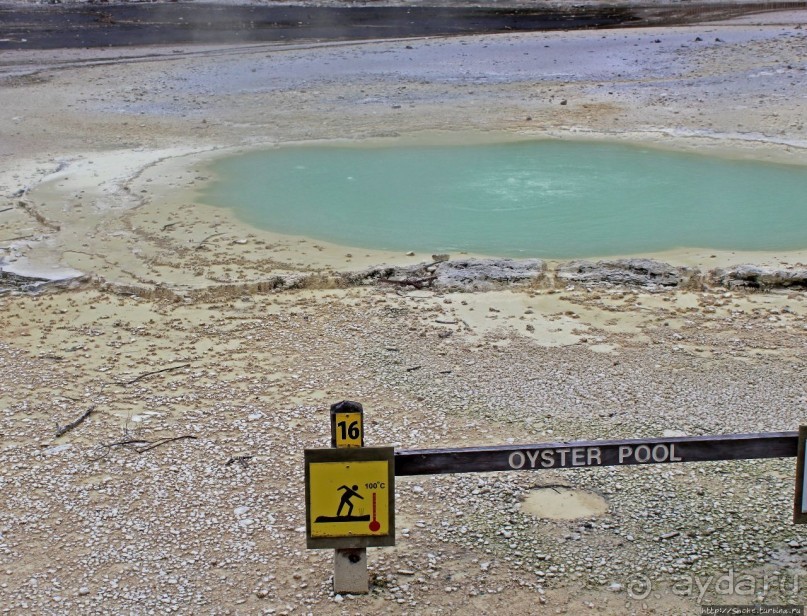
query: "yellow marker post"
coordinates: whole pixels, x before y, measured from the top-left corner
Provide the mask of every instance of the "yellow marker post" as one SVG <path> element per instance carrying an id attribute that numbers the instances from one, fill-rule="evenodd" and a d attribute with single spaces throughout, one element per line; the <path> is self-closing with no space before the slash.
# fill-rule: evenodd
<path id="1" fill-rule="evenodd" d="M 305 449 L 306 535 L 308 548 L 334 548 L 334 592 L 361 594 L 369 592 L 366 548 L 374 546 L 393 546 L 395 537 L 394 516 L 394 449 L 390 447 L 382 448 L 364 448 L 363 408 L 360 403 L 344 401 L 330 406 L 332 449 Z"/>

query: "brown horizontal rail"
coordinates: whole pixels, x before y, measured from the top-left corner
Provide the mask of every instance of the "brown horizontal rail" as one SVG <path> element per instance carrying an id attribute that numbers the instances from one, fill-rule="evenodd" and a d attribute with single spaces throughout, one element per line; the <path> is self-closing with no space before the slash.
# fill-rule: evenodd
<path id="1" fill-rule="evenodd" d="M 400 450 L 395 452 L 395 476 L 523 470 L 547 470 L 555 468 L 577 468 L 607 466 L 698 462 L 730 460 L 793 457 L 797 456 L 798 432 L 781 432 L 616 440 L 604 440 L 440 449 Z"/>

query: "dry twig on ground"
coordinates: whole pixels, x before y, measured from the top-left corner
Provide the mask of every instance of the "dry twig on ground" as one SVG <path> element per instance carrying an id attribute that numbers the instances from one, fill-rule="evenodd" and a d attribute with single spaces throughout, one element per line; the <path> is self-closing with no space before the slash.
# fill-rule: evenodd
<path id="1" fill-rule="evenodd" d="M 389 284 L 404 286 L 411 286 L 417 289 L 421 289 L 427 286 L 432 286 L 433 281 L 437 279 L 437 276 L 429 276 L 422 278 L 412 278 L 401 280 L 395 280 L 387 278 L 379 279 L 379 282 Z"/>
<path id="2" fill-rule="evenodd" d="M 34 238 L 34 234 L 28 234 L 30 235 L 19 236 L 8 238 L 1 239 L 0 242 L 8 242 Z"/>
<path id="3" fill-rule="evenodd" d="M 133 438 L 99 445 L 105 450 L 101 455 L 94 459 L 94 461 L 102 459 L 115 447 L 125 447 L 130 446 L 129 448 L 140 454 L 171 442 L 182 440 L 196 440 L 198 437 L 191 435 L 183 435 L 174 437 L 163 437 L 152 441 L 144 439 L 137 439 Z"/>
<path id="4" fill-rule="evenodd" d="M 69 423 L 62 427 L 57 422 L 57 428 L 55 436 L 57 438 L 63 435 L 79 425 L 90 416 L 91 413 L 95 410 L 96 406 L 92 405 L 77 419 Z"/>
<path id="5" fill-rule="evenodd" d="M 210 235 L 206 237 L 197 245 L 195 249 L 199 250 L 204 247 L 205 243 L 209 240 L 215 237 L 220 236 L 225 234 L 223 233 L 216 233 Z"/>
<path id="6" fill-rule="evenodd" d="M 249 460 L 253 458 L 253 455 L 242 455 L 238 456 L 231 456 L 225 464 L 225 466 L 229 466 L 236 462 L 240 464 L 241 466 L 246 467 Z"/>
<path id="7" fill-rule="evenodd" d="M 177 370 L 183 368 L 189 367 L 191 365 L 188 363 L 179 365 L 161 369 L 144 373 L 128 381 L 115 381 L 114 383 L 118 385 L 129 385 L 139 381 L 146 377 L 151 376 L 162 373 Z"/>

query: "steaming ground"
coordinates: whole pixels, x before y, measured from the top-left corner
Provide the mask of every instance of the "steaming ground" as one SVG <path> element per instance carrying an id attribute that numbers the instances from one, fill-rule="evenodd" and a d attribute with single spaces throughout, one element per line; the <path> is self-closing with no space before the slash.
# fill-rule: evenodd
<path id="1" fill-rule="evenodd" d="M 699 613 L 699 603 L 803 603 L 805 533 L 791 525 L 793 460 L 400 479 L 398 490 L 398 546 L 370 551 L 372 594 L 362 598 L 330 593 L 331 553 L 305 550 L 301 450 L 328 445 L 327 406 L 346 397 L 365 403 L 369 443 L 409 448 L 602 438 L 790 430 L 803 423 L 807 303 L 803 292 L 760 294 L 699 290 L 659 293 L 627 289 L 540 288 L 473 294 L 327 288 L 271 292 L 258 283 L 274 275 L 357 269 L 376 262 L 417 262 L 430 258 L 373 252 L 257 231 L 197 199 L 209 157 L 240 149 L 301 140 L 424 142 L 445 139 L 460 142 L 531 136 L 640 140 L 649 144 L 804 164 L 805 14 L 776 13 L 771 24 L 725 23 L 678 28 L 288 45 L 154 47 L 119 50 L 10 51 L 0 56 L 0 257 L 4 269 L 32 273 L 92 273 L 92 285 L 40 296 L 0 294 L 0 465 L 0 606 L 10 613 L 479 613 Z M 692 250 L 658 257 L 701 266 L 746 262 L 804 268 L 804 253 L 739 254 Z M 575 496 L 580 517 L 571 520 L 535 511 L 533 489 L 552 485 Z M 192 436 L 139 453 L 121 441 Z M 82 424 L 58 439 L 53 434 L 93 405 L 96 411 Z"/>

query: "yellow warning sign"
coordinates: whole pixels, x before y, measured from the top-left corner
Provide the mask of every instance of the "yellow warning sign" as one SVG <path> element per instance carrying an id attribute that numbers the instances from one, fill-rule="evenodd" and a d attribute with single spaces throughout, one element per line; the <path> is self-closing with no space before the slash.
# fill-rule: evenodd
<path id="1" fill-rule="evenodd" d="M 378 534 L 388 534 L 389 526 L 388 496 L 389 488 L 387 483 L 388 461 L 365 461 L 361 462 L 342 462 L 312 463 L 310 470 L 311 494 L 310 512 L 312 537 L 363 536 Z"/>
<path id="2" fill-rule="evenodd" d="M 309 547 L 364 547 L 394 544 L 394 448 L 306 449 L 307 538 Z"/>

